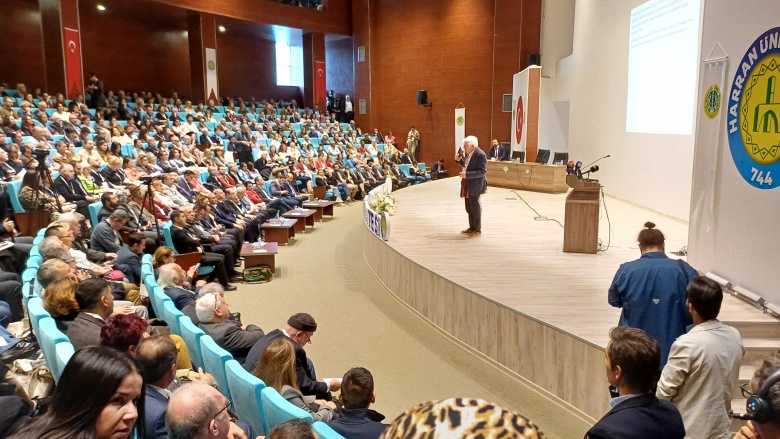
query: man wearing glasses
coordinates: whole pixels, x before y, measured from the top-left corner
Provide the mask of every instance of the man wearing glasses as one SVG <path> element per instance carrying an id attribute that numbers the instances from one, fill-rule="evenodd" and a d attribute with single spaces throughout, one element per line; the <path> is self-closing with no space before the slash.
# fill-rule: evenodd
<path id="1" fill-rule="evenodd" d="M 744 353 L 742 340 L 737 330 L 717 320 L 723 298 L 721 286 L 716 282 L 702 275 L 693 279 L 687 286 L 687 308 L 691 315 L 695 326 L 687 333 L 677 338 L 670 350 L 668 361 L 663 369 L 656 394 L 659 399 L 669 400 L 676 405 L 683 419 L 687 438 L 730 438 L 731 424 L 727 409 L 730 404 Z"/>
<path id="2" fill-rule="evenodd" d="M 225 439 L 229 437 L 245 439 L 246 438 L 252 439 L 254 435 L 250 427 L 248 434 L 231 421 L 232 403 L 222 395 L 216 389 L 201 381 L 197 381 L 179 388 L 169 400 L 165 418 L 168 432 L 167 438 L 174 439 L 202 438 Z"/>

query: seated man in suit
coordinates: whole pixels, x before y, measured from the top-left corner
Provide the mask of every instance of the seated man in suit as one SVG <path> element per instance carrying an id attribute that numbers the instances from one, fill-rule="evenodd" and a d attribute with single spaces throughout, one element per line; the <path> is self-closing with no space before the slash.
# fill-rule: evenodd
<path id="1" fill-rule="evenodd" d="M 119 232 L 127 222 L 129 217 L 125 211 L 119 210 L 115 210 L 104 220 L 95 226 L 92 232 L 90 245 L 92 249 L 107 253 L 112 253 L 116 254 L 122 244 L 122 239 Z"/>
<path id="2" fill-rule="evenodd" d="M 433 181 L 440 178 L 444 178 L 448 176 L 448 171 L 444 167 L 444 159 L 441 159 L 437 162 L 435 162 L 431 169 L 431 174 Z"/>
<path id="3" fill-rule="evenodd" d="M 201 223 L 196 219 L 196 215 L 191 205 L 181 206 L 180 211 L 184 213 L 187 222 L 184 228 L 189 234 L 197 239 L 205 251 L 222 255 L 224 258 L 228 274 L 230 276 L 238 274 L 231 268 L 241 265 L 236 259 L 236 254 L 240 254 L 240 248 L 236 249 L 236 243 L 230 235 L 222 236 L 211 232 L 203 227 Z"/>
<path id="4" fill-rule="evenodd" d="M 181 310 L 184 315 L 188 316 L 197 327 L 200 323 L 197 317 L 195 306 L 196 300 L 208 294 L 217 294 L 221 297 L 224 297 L 224 289 L 219 283 L 211 282 L 199 288 L 194 301 L 184 306 Z M 240 313 L 236 312 L 232 312 L 229 317 L 229 320 L 238 322 L 240 325 Z"/>
<path id="5" fill-rule="evenodd" d="M 165 422 L 169 399 L 169 394 L 167 390 L 174 382 L 178 371 L 177 348 L 171 338 L 163 335 L 158 335 L 142 339 L 138 345 L 134 356 L 146 384 L 144 399 L 145 406 L 144 421 L 144 429 L 141 433 L 140 439 L 168 439 L 168 433 Z M 245 435 L 249 438 L 254 438 L 255 434 L 250 426 L 242 422 L 235 423 L 231 422 L 230 429 L 230 434 Z"/>
<path id="6" fill-rule="evenodd" d="M 139 285 L 142 279 L 141 270 L 141 259 L 145 249 L 146 237 L 140 233 L 134 233 L 130 235 L 127 244 L 123 244 L 117 253 L 116 263 L 126 265 L 130 270 L 133 276 L 130 282 Z"/>
<path id="7" fill-rule="evenodd" d="M 71 321 L 63 323 L 68 337 L 76 350 L 82 347 L 100 344 L 100 331 L 106 320 L 113 313 L 114 301 L 110 285 L 105 280 L 97 278 L 90 278 L 80 282 L 76 290 L 76 300 L 80 310 L 75 318 Z"/>
<path id="8" fill-rule="evenodd" d="M 289 205 L 281 198 L 272 196 L 266 192 L 264 185 L 265 181 L 262 176 L 255 177 L 255 191 L 266 206 L 277 210 L 281 215 L 293 209 L 293 207 Z"/>
<path id="9" fill-rule="evenodd" d="M 653 439 L 657 438 L 682 439 L 686 436 L 682 418 L 674 404 L 657 398 L 654 393 L 654 389 L 660 365 L 661 352 L 658 342 L 640 329 L 620 326 L 610 330 L 610 340 L 605 350 L 606 371 L 608 382 L 618 390 L 618 396 L 611 400 L 612 409 L 587 432 L 585 438 L 612 438 L 623 437 L 637 439 Z"/>
<path id="10" fill-rule="evenodd" d="M 302 395 L 315 395 L 317 399 L 331 400 L 330 391 L 338 391 L 342 385 L 336 379 L 329 382 L 318 382 L 313 372 L 309 366 L 304 346 L 310 342 L 317 328 L 316 321 L 309 313 L 297 313 L 289 318 L 284 329 L 276 329 L 270 332 L 256 343 L 250 350 L 244 363 L 244 368 L 250 372 L 254 371 L 266 347 L 279 338 L 286 337 L 292 341 L 295 350 L 297 383 Z"/>
<path id="11" fill-rule="evenodd" d="M 488 154 L 488 159 L 492 161 L 501 161 L 509 159 L 507 156 L 509 151 L 507 149 L 500 145 L 497 139 L 493 139 L 491 143 L 491 147 Z"/>
<path id="12" fill-rule="evenodd" d="M 230 352 L 237 361 L 243 362 L 249 351 L 265 334 L 262 329 L 255 325 L 242 325 L 238 322 L 230 319 L 230 312 L 229 305 L 226 299 L 218 294 L 207 294 L 197 300 L 195 307 L 197 317 L 200 322 L 199 326 L 206 334 L 210 335 L 219 346 Z"/>
<path id="13" fill-rule="evenodd" d="M 67 202 L 75 204 L 77 208 L 76 210 L 87 218 L 91 217 L 87 206 L 91 203 L 98 201 L 99 196 L 89 195 L 84 188 L 81 183 L 75 176 L 74 167 L 70 164 L 63 164 L 60 169 L 60 176 L 54 181 L 53 190 L 64 197 Z"/>
<path id="14" fill-rule="evenodd" d="M 220 189 L 225 190 L 223 189 L 227 189 L 219 179 L 219 172 L 216 166 L 209 166 L 208 169 L 209 176 L 207 177 L 206 184 L 210 185 L 213 189 Z"/>
<path id="15" fill-rule="evenodd" d="M 188 304 L 194 304 L 199 290 L 206 282 L 202 280 L 198 280 L 195 285 L 195 290 L 191 289 L 191 284 L 196 272 L 195 266 L 191 267 L 187 273 L 176 263 L 170 263 L 160 267 L 157 283 L 164 291 L 167 296 L 172 300 L 175 307 L 180 310 L 184 309 Z"/>
<path id="16" fill-rule="evenodd" d="M 180 253 L 189 253 L 198 252 L 203 254 L 201 261 L 202 266 L 214 266 L 213 274 L 227 291 L 233 291 L 237 288 L 229 284 L 230 281 L 239 281 L 241 280 L 237 275 L 233 266 L 226 268 L 224 256 L 214 253 L 204 252 L 199 240 L 184 229 L 187 224 L 187 219 L 185 214 L 180 211 L 173 211 L 171 214 L 172 227 L 171 225 L 171 235 L 174 247 Z"/>
<path id="17" fill-rule="evenodd" d="M 272 197 L 280 198 L 288 205 L 294 208 L 301 206 L 303 200 L 294 197 L 287 186 L 286 178 L 284 172 L 278 172 L 273 180 L 270 181 L 269 188 Z"/>
<path id="18" fill-rule="evenodd" d="M 388 425 L 381 423 L 385 416 L 369 408 L 370 404 L 375 403 L 374 382 L 372 374 L 364 368 L 357 367 L 348 371 L 343 377 L 339 399 L 343 405 L 338 418 L 326 423 L 344 438 L 355 439 L 373 439 L 381 436 Z"/>

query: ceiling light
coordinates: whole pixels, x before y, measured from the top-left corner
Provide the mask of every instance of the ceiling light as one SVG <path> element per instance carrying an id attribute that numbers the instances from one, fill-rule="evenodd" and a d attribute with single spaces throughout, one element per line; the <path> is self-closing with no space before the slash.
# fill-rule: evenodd
<path id="1" fill-rule="evenodd" d="M 225 32 L 226 30 L 227 29 L 223 26 L 222 25 L 218 26 L 219 33 L 220 32 Z"/>
<path id="2" fill-rule="evenodd" d="M 100 4 L 98 4 L 97 7 L 98 10 L 101 11 L 106 11 L 106 7 L 104 5 Z"/>

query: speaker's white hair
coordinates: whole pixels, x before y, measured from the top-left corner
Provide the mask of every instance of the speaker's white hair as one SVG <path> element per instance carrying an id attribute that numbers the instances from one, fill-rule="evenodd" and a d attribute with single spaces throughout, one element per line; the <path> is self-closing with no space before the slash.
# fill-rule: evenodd
<path id="1" fill-rule="evenodd" d="M 478 140 L 476 136 L 468 136 L 464 138 L 463 143 L 464 145 L 468 144 L 472 144 L 474 147 L 478 147 Z"/>

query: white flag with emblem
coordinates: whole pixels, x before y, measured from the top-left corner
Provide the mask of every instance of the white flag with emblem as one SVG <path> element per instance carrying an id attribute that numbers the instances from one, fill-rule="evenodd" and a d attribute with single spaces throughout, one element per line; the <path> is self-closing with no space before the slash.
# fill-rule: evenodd
<path id="1" fill-rule="evenodd" d="M 455 109 L 454 121 L 455 133 L 455 153 L 462 147 L 465 136 L 465 107 Z"/>

